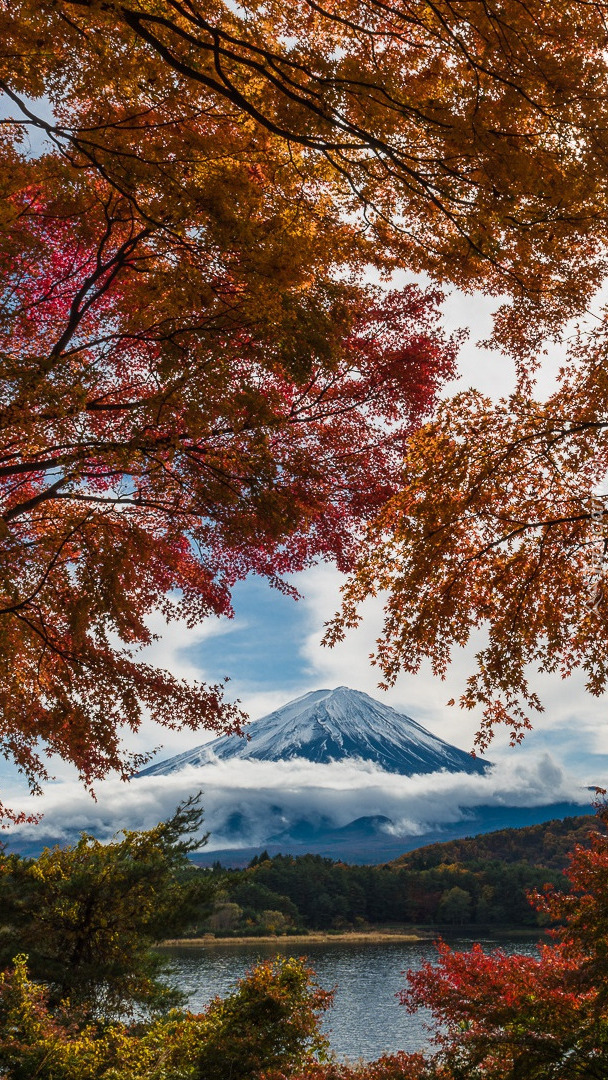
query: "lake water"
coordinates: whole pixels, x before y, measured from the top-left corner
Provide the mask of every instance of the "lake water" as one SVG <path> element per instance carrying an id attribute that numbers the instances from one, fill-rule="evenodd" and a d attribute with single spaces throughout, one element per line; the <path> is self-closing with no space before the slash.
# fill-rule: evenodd
<path id="1" fill-rule="evenodd" d="M 436 952 L 433 942 L 399 943 L 295 943 L 279 939 L 276 944 L 221 945 L 172 948 L 170 953 L 177 982 L 189 997 L 189 1009 L 200 1012 L 213 996 L 225 995 L 245 972 L 259 961 L 275 955 L 305 955 L 310 966 L 315 970 L 319 984 L 326 989 L 337 987 L 334 1006 L 325 1017 L 324 1028 L 329 1034 L 332 1048 L 339 1058 L 372 1060 L 384 1053 L 422 1050 L 429 1045 L 429 1034 L 424 1023 L 430 1018 L 422 1012 L 410 1016 L 395 996 L 405 983 L 405 970 L 418 968 L 426 960 L 435 960 Z M 536 955 L 535 940 L 513 938 L 499 943 L 505 951 Z M 465 950 L 471 946 L 471 939 L 449 939 L 454 948 Z M 498 942 L 480 939 L 485 949 L 495 948 Z"/>

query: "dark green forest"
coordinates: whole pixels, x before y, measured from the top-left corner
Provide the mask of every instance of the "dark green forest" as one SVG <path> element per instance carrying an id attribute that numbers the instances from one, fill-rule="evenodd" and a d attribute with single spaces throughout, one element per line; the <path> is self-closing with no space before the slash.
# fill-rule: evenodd
<path id="1" fill-rule="evenodd" d="M 467 839 L 438 843 L 417 849 L 386 865 L 352 866 L 317 855 L 257 855 L 246 870 L 227 872 L 218 863 L 209 873 L 218 885 L 213 913 L 194 928 L 196 933 L 212 933 L 218 936 L 294 933 L 317 930 L 342 931 L 377 926 L 429 925 L 433 926 L 484 925 L 537 926 L 543 918 L 529 905 L 528 894 L 550 884 L 561 890 L 566 884 L 563 872 L 570 852 L 576 843 L 586 843 L 596 819 L 583 815 L 521 829 L 508 829 Z"/>

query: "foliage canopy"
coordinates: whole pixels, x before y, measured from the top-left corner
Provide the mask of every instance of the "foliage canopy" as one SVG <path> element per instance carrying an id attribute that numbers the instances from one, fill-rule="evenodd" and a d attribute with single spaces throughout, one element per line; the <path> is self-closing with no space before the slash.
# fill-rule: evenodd
<path id="1" fill-rule="evenodd" d="M 605 328 L 574 337 L 557 390 L 544 402 L 534 401 L 527 378 L 510 398 L 496 404 L 471 390 L 440 405 L 436 418 L 412 435 L 403 464 L 401 489 L 374 520 L 360 549 L 358 566 L 345 589 L 343 609 L 330 627 L 327 639 L 331 644 L 359 621 L 358 607 L 367 596 L 386 593 L 385 621 L 375 658 L 390 684 L 401 670 L 414 671 L 430 656 L 434 672 L 443 678 L 454 649 L 465 645 L 479 629 L 486 635 L 459 704 L 466 709 L 483 708 L 477 743 L 484 750 L 498 724 L 507 725 L 513 742 L 520 741 L 542 704 L 530 675 L 538 670 L 567 677 L 580 669 L 590 694 L 603 695 L 608 680 L 608 593 L 605 586 L 607 495 L 601 494 L 608 474 L 606 334 Z"/>
<path id="2" fill-rule="evenodd" d="M 514 399 L 496 409 L 473 395 L 459 396 L 405 448 L 453 368 L 457 342 L 442 335 L 437 320 L 438 293 L 409 286 L 388 296 L 364 282 L 367 267 L 388 275 L 394 268 L 505 297 L 493 339 L 529 370 L 543 338 L 583 311 L 605 274 L 607 43 L 606 5 L 567 0 L 537 5 L 408 1 L 396 9 L 374 0 L 212 3 L 148 0 L 20 0 L 0 11 L 0 87 L 13 115 L 2 122 L 0 256 L 5 281 L 0 304 L 0 493 L 2 500 L 0 644 L 2 744 L 35 786 L 46 776 L 41 747 L 74 762 L 87 784 L 114 768 L 126 776 L 137 763 L 121 747 L 121 731 L 137 729 L 147 709 L 162 725 L 238 729 L 242 716 L 223 704 L 221 686 L 190 686 L 142 661 L 136 650 L 151 641 L 150 613 L 198 619 L 230 613 L 230 587 L 250 571 L 275 583 L 322 555 L 357 573 L 334 637 L 353 621 L 358 600 L 382 588 L 389 591 L 388 622 L 378 653 L 388 680 L 429 652 L 441 674 L 451 647 L 487 620 L 492 636 L 462 702 L 486 707 L 486 731 L 503 720 L 517 739 L 537 701 L 527 688 L 525 666 L 586 668 L 593 693 L 604 688 L 608 656 L 602 610 L 574 609 L 592 516 L 582 504 L 605 469 L 603 336 L 582 345 L 549 407 L 531 404 L 524 375 Z M 353 554 L 364 529 L 379 512 L 357 564 Z"/>
<path id="3" fill-rule="evenodd" d="M 0 122 L 0 264 L 4 281 L 0 298 L 0 700 L 2 752 L 13 757 L 34 788 L 46 775 L 42 749 L 72 761 L 88 784 L 115 768 L 125 777 L 140 763 L 120 745 L 123 731 L 137 730 L 146 711 L 162 725 L 238 730 L 243 715 L 223 702 L 221 686 L 190 685 L 146 663 L 136 652 L 151 641 L 150 616 L 182 617 L 190 626 L 206 616 L 230 615 L 233 583 L 254 572 L 285 589 L 284 576 L 325 555 L 347 569 L 363 525 L 390 494 L 408 434 L 428 414 L 442 381 L 453 371 L 457 344 L 439 329 L 439 292 L 410 285 L 388 294 L 363 280 L 369 263 L 388 269 L 392 259 L 344 202 L 339 174 L 323 155 L 308 153 L 191 79 L 185 79 L 132 28 L 139 18 L 111 4 L 23 5 L 0 11 L 2 89 L 16 109 L 16 120 Z M 33 124 L 47 134 L 46 144 L 31 151 L 26 133 Z M 43 94 L 55 117 L 37 122 L 31 111 Z"/>
<path id="4" fill-rule="evenodd" d="M 3 84 L 14 99 L 50 93 L 56 115 L 51 122 L 24 99 L 19 121 L 45 130 L 71 161 L 98 171 L 156 222 L 174 202 L 196 198 L 201 122 L 213 128 L 219 158 L 225 154 L 224 118 L 239 125 L 244 153 L 254 162 L 264 140 L 292 149 L 302 170 L 321 166 L 333 197 L 347 210 L 365 210 L 376 253 L 387 247 L 410 267 L 450 280 L 531 295 L 552 305 L 584 302 L 589 288 L 604 272 L 602 249 L 606 229 L 604 147 L 607 36 L 604 5 L 565 0 L 532 6 L 508 0 L 501 4 L 407 1 L 395 8 L 376 0 L 350 0 L 320 5 L 308 0 L 205 4 L 172 0 L 98 3 L 94 0 L 19 1 L 3 16 L 2 37 L 10 67 Z"/>
<path id="5" fill-rule="evenodd" d="M 210 906 L 217 884 L 189 863 L 188 853 L 205 842 L 199 834 L 202 815 L 198 798 L 183 803 L 171 818 L 146 831 L 128 831 L 105 845 L 86 834 L 72 847 L 46 849 L 36 860 L 3 854 L 0 863 L 0 903 L 2 922 L 0 937 L 0 963 L 5 967 L 18 953 L 27 953 L 30 974 L 47 985 L 52 1007 L 66 998 L 82 1016 L 123 1016 L 134 1011 L 165 1010 L 182 999 L 182 995 L 169 987 L 161 977 L 167 965 L 150 947 L 164 939 L 185 932 L 193 918 Z"/>

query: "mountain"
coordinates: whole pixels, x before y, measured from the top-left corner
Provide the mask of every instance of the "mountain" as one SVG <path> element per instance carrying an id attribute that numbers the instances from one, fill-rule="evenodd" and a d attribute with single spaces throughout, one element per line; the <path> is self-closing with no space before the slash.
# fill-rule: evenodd
<path id="1" fill-rule="evenodd" d="M 528 859 L 532 865 L 564 866 L 568 859 L 555 856 L 555 849 L 559 847 L 561 821 L 565 819 L 566 834 L 573 823 L 583 826 L 580 836 L 575 836 L 573 843 L 583 837 L 588 824 L 593 827 L 594 818 L 591 806 L 563 802 L 535 807 L 502 807 L 480 806 L 470 810 L 465 820 L 429 828 L 424 833 L 410 836 L 391 835 L 389 818 L 381 815 L 361 817 L 340 828 L 321 824 L 316 827 L 305 821 L 299 822 L 280 836 L 269 836 L 265 843 L 207 851 L 203 849 L 190 857 L 199 866 L 211 866 L 219 861 L 226 868 L 241 868 L 247 866 L 253 857 L 265 851 L 272 857 L 278 854 L 297 856 L 312 854 L 355 865 L 388 863 L 410 865 L 410 852 L 424 852 L 428 864 L 412 859 L 411 865 L 417 869 L 466 860 L 467 844 L 471 848 L 469 861 L 474 861 L 476 851 L 482 854 L 478 857 L 507 862 Z M 525 837 L 548 822 L 552 825 L 549 831 L 543 829 L 538 846 L 547 843 L 546 861 L 529 856 L 531 850 L 512 846 L 512 837 L 521 834 Z M 487 835 L 488 840 L 485 846 L 479 840 Z M 588 811 L 588 816 L 581 817 L 581 811 Z"/>
<path id="2" fill-rule="evenodd" d="M 308 693 L 249 726 L 250 739 L 227 736 L 150 766 L 133 781 L 127 806 L 143 827 L 151 826 L 150 813 L 162 817 L 170 798 L 178 802 L 198 787 L 204 788 L 206 826 L 210 831 L 210 845 L 193 858 L 204 866 L 217 860 L 228 866 L 242 865 L 264 850 L 296 855 L 309 852 L 352 863 L 384 863 L 424 844 L 447 841 L 516 826 L 532 826 L 551 819 L 577 815 L 588 808 L 589 792 L 566 781 L 559 769 L 543 760 L 505 780 L 498 765 L 484 780 L 483 774 L 490 766 L 433 735 L 414 720 L 360 692 L 340 687 Z M 90 810 L 83 806 L 84 819 L 79 819 L 70 802 L 47 814 L 34 833 L 28 825 L 14 827 L 7 838 L 11 849 L 32 855 L 45 845 L 72 843 L 84 827 L 105 840 L 125 824 L 124 811 L 112 801 L 91 821 Z M 231 766 L 249 758 L 253 763 L 240 769 Z M 218 761 L 227 763 L 225 768 L 204 767 Z M 185 767 L 203 766 L 199 774 Z M 310 764 L 290 766 L 301 759 Z"/>
<path id="3" fill-rule="evenodd" d="M 472 869 L 481 862 L 520 863 L 563 871 L 568 865 L 575 845 L 588 846 L 590 834 L 594 832 L 606 833 L 606 829 L 596 814 L 579 815 L 551 819 L 542 823 L 516 828 L 510 827 L 470 837 L 433 843 L 404 854 L 394 861 L 392 865 L 414 870 L 427 870 L 448 865 L 468 866 Z"/>
<path id="4" fill-rule="evenodd" d="M 249 726 L 247 740 L 235 735 L 225 736 L 148 767 L 140 775 L 168 775 L 188 766 L 200 766 L 217 760 L 248 759 L 267 761 L 287 761 L 297 758 L 323 764 L 350 759 L 357 759 L 374 763 L 386 771 L 408 776 L 445 770 L 450 772 L 485 773 L 489 765 L 432 734 L 409 717 L 361 692 L 343 687 L 314 691 L 294 700 Z"/>

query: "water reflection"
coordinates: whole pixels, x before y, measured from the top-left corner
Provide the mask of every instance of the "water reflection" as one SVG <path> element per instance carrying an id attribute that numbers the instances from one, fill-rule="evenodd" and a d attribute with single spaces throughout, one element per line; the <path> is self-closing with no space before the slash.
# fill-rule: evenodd
<path id="1" fill-rule="evenodd" d="M 340 1058 L 371 1060 L 386 1052 L 423 1050 L 429 1043 L 429 1033 L 425 1025 L 430 1017 L 422 1011 L 410 1016 L 395 997 L 405 982 L 404 971 L 418 969 L 425 960 L 434 960 L 437 951 L 431 941 L 411 943 L 351 943 L 347 942 L 290 944 L 288 939 L 274 944 L 221 945 L 171 949 L 176 980 L 189 997 L 189 1008 L 198 1012 L 216 995 L 224 996 L 245 972 L 261 960 L 277 954 L 305 956 L 315 971 L 320 985 L 327 989 L 336 987 L 335 1003 L 323 1026 L 330 1036 L 332 1048 Z M 535 941 L 513 939 L 499 942 L 504 951 L 535 955 Z M 468 939 L 456 939 L 450 942 L 456 948 L 467 949 L 472 942 Z M 496 941 L 481 942 L 489 948 L 495 947 Z"/>

